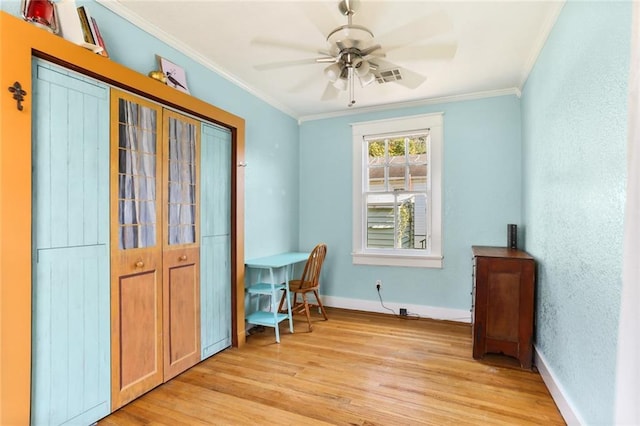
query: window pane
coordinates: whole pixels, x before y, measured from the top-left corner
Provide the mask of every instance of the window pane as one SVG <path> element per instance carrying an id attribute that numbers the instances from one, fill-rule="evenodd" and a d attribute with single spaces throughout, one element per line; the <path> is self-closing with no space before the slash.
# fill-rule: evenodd
<path id="1" fill-rule="evenodd" d="M 390 165 L 389 168 L 389 191 L 398 190 L 408 190 L 405 179 L 405 173 L 406 167 L 403 165 L 398 166 L 396 165 Z"/>
<path id="2" fill-rule="evenodd" d="M 383 159 L 385 155 L 385 140 L 372 140 L 368 142 L 368 149 L 369 165 L 380 164 Z"/>
<path id="3" fill-rule="evenodd" d="M 385 179 L 385 140 L 373 140 L 367 142 L 368 148 L 367 186 L 366 190 L 371 192 L 384 191 L 386 190 Z"/>
<path id="4" fill-rule="evenodd" d="M 395 198 L 393 194 L 377 194 L 373 195 L 368 195 L 366 203 L 367 205 L 367 247 L 372 248 L 393 248 L 395 236 Z"/>
<path id="5" fill-rule="evenodd" d="M 168 175 L 168 201 L 169 205 L 168 230 L 168 245 L 195 243 L 195 223 L 196 219 L 194 206 L 196 193 L 195 180 L 195 154 L 196 132 L 195 126 L 189 123 L 184 122 L 172 117 L 169 120 Z"/>
<path id="6" fill-rule="evenodd" d="M 385 179 L 385 167 L 376 167 L 374 168 L 369 168 L 368 171 L 368 188 L 367 188 L 369 192 L 380 192 L 386 190 Z"/>
<path id="7" fill-rule="evenodd" d="M 423 194 L 403 194 L 398 197 L 398 218 L 396 238 L 396 247 L 408 249 L 427 249 L 426 214 L 426 196 Z"/>
<path id="8" fill-rule="evenodd" d="M 389 145 L 388 149 L 389 153 L 389 157 L 403 157 L 404 159 L 405 153 L 405 138 L 397 138 L 389 141 Z"/>
<path id="9" fill-rule="evenodd" d="M 413 191 L 426 191 L 427 187 L 427 164 L 417 165 L 414 164 L 409 166 L 409 185 L 407 189 Z"/>
<path id="10" fill-rule="evenodd" d="M 411 138 L 409 142 L 409 152 L 410 156 L 422 154 L 426 154 L 426 137 L 424 136 L 415 138 Z"/>
<path id="11" fill-rule="evenodd" d="M 155 132 L 156 118 L 156 110 L 120 98 L 119 103 L 119 136 L 118 169 L 119 173 L 118 188 L 119 248 L 124 249 L 150 247 L 156 244 L 156 161 L 156 150 L 157 136 Z"/>

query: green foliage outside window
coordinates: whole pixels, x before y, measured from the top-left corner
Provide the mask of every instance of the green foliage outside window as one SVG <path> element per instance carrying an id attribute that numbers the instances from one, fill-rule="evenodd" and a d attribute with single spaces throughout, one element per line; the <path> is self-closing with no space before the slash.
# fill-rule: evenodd
<path id="1" fill-rule="evenodd" d="M 384 157 L 385 153 L 385 142 L 388 142 L 388 153 L 389 157 L 405 156 L 405 138 L 386 139 L 370 141 L 368 149 L 369 151 L 369 157 Z M 413 155 L 422 154 L 426 154 L 426 138 L 425 136 L 408 139 L 408 154 Z"/>

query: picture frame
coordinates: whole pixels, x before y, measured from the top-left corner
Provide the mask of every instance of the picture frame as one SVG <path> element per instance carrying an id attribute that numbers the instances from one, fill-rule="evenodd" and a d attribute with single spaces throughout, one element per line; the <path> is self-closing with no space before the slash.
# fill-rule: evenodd
<path id="1" fill-rule="evenodd" d="M 187 84 L 186 78 L 186 74 L 183 68 L 169 60 L 158 55 L 156 55 L 158 62 L 160 70 L 166 75 L 167 79 L 167 85 L 188 94 L 190 94 Z"/>

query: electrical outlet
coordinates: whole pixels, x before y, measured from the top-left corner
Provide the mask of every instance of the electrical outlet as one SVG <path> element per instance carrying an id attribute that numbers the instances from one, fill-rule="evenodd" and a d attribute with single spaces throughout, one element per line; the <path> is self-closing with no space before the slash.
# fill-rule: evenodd
<path id="1" fill-rule="evenodd" d="M 407 309 L 405 308 L 400 308 L 400 316 L 407 316 L 408 314 Z"/>
<path id="2" fill-rule="evenodd" d="M 376 283 L 376 289 L 379 291 L 380 290 L 382 286 L 382 282 L 381 280 L 377 280 Z"/>

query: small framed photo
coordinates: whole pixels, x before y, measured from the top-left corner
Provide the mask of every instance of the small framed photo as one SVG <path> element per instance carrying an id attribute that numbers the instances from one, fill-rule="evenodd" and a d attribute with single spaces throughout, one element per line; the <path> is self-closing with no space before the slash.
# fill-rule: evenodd
<path id="1" fill-rule="evenodd" d="M 186 79 L 186 75 L 184 69 L 176 64 L 160 56 L 156 55 L 157 57 L 160 69 L 167 77 L 167 84 L 171 87 L 175 88 L 183 92 L 190 94 L 187 84 Z"/>

